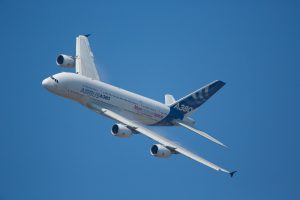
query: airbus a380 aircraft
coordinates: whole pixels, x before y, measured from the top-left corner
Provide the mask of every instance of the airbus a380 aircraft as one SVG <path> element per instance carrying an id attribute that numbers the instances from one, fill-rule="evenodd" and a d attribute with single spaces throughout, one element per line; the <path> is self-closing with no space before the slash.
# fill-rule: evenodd
<path id="1" fill-rule="evenodd" d="M 112 126 L 111 133 L 115 136 L 126 138 L 134 134 L 141 133 L 159 143 L 152 146 L 150 150 L 151 155 L 162 158 L 166 158 L 173 154 L 182 154 L 213 169 L 227 173 L 232 177 L 236 171 L 231 172 L 208 161 L 184 148 L 178 144 L 148 129 L 147 126 L 181 126 L 190 130 L 220 145 L 225 146 L 218 140 L 194 127 L 195 121 L 190 117 L 193 112 L 220 89 L 226 84 L 221 81 L 215 81 L 176 101 L 172 95 L 165 95 L 165 104 L 105 83 L 100 80 L 89 43 L 88 38 L 89 35 L 79 35 L 76 39 L 76 56 L 70 56 L 62 54 L 58 56 L 56 61 L 58 65 L 68 68 L 75 67 L 77 73 L 70 73 L 64 72 L 56 74 L 43 80 L 42 85 L 49 91 L 60 96 L 76 101 L 92 110 L 118 122 Z"/>

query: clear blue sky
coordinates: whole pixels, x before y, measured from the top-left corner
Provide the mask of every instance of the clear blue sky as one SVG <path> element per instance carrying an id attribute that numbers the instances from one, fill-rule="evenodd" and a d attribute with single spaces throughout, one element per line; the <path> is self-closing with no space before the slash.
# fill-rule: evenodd
<path id="1" fill-rule="evenodd" d="M 2 0 L 0 4 L 1 40 L 0 54 L 1 58 L 0 191 L 0 200 L 105 199 L 228 199 L 232 200 L 249 199 L 299 199 L 300 160 L 299 151 L 300 132 L 299 128 L 300 44 L 300 8 L 299 1 L 176 1 L 43 1 L 16 1 Z M 163 102 L 164 93 L 170 93 L 178 98 L 216 79 L 222 80 L 228 84 L 193 115 L 200 129 L 207 131 L 231 148 L 224 149 L 182 128 L 154 128 L 159 132 L 181 143 L 211 161 L 231 170 L 239 171 L 233 179 L 179 155 L 175 155 L 166 160 L 154 158 L 149 153 L 149 148 L 154 142 L 140 135 L 127 139 L 114 138 L 109 131 L 114 122 L 90 111 L 80 105 L 47 92 L 41 85 L 41 81 L 48 76 L 66 70 L 56 66 L 55 59 L 58 54 L 63 53 L 74 55 L 75 50 L 75 36 L 92 32 L 90 41 L 102 78 L 107 82 Z"/>

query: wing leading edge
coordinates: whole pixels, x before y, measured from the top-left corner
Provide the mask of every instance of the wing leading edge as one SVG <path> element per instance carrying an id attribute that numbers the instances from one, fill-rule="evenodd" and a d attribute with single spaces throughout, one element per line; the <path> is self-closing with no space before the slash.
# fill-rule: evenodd
<path id="1" fill-rule="evenodd" d="M 195 154 L 175 143 L 166 138 L 165 138 L 158 134 L 148 129 L 142 125 L 127 119 L 124 117 L 110 110 L 106 109 L 101 109 L 101 113 L 106 116 L 126 125 L 138 132 L 141 133 L 155 141 L 156 141 L 169 148 L 192 159 L 205 165 L 215 170 L 220 171 L 227 173 L 231 176 L 233 176 L 233 174 L 237 171 L 231 172 L 215 164 L 210 162 L 203 158 Z"/>

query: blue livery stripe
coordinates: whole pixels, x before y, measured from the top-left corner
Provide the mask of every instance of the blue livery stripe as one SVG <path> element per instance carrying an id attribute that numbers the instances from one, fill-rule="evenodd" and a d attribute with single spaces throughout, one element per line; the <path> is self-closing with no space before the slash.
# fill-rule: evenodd
<path id="1" fill-rule="evenodd" d="M 204 103 L 220 89 L 225 85 L 225 83 L 221 81 L 217 80 L 207 85 L 180 99 L 168 107 L 170 107 L 170 111 L 166 117 L 160 121 L 152 125 L 156 125 L 167 126 L 173 125 L 172 121 L 176 119 L 182 120 L 187 113 L 191 112 L 196 109 Z"/>

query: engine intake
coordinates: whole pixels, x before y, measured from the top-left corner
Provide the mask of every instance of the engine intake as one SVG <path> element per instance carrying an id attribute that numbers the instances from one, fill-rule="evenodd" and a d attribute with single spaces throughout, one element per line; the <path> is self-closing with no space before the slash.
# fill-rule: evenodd
<path id="1" fill-rule="evenodd" d="M 152 146 L 150 150 L 151 155 L 152 155 L 156 157 L 162 158 L 166 158 L 170 156 L 172 153 L 169 149 L 164 146 L 160 144 L 156 144 Z"/>
<path id="2" fill-rule="evenodd" d="M 132 131 L 124 125 L 122 124 L 114 124 L 112 127 L 111 131 L 112 135 L 117 136 L 123 138 L 127 138 L 132 135 Z"/>
<path id="3" fill-rule="evenodd" d="M 75 67 L 75 58 L 72 56 L 61 54 L 59 55 L 58 56 L 56 60 L 57 65 L 62 66 L 60 67 L 71 68 Z"/>

